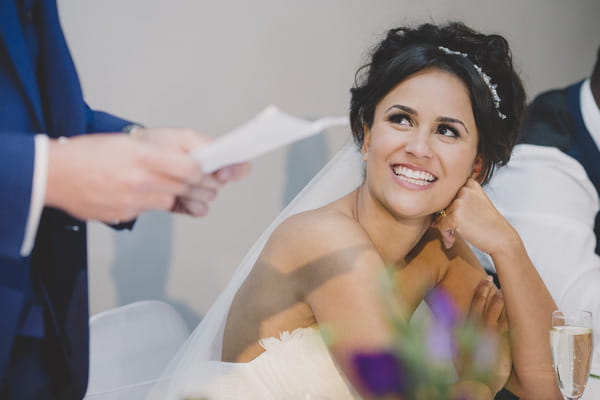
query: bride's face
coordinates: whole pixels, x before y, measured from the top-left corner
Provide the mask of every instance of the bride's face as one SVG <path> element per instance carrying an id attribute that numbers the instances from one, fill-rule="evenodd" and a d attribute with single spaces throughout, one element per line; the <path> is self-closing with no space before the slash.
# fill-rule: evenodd
<path id="1" fill-rule="evenodd" d="M 447 206 L 469 177 L 477 174 L 481 166 L 477 153 L 478 135 L 467 88 L 459 78 L 449 72 L 435 68 L 428 68 L 413 75 L 401 82 L 384 97 L 375 108 L 373 124 L 370 129 L 366 129 L 363 150 L 367 163 L 365 183 L 370 194 L 397 217 L 426 217 Z"/>

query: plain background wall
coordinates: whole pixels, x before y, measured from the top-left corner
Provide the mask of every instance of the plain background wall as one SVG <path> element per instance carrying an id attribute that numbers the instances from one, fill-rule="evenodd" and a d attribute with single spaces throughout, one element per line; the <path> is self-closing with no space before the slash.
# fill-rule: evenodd
<path id="1" fill-rule="evenodd" d="M 567 85 L 590 74 L 600 40 L 600 2 L 596 0 L 415 1 L 405 0 L 259 0 L 247 1 L 154 0 L 58 0 L 64 29 L 90 105 L 151 126 L 193 127 L 215 137 L 239 125 L 271 103 L 299 116 L 346 115 L 355 70 L 365 61 L 368 51 L 388 29 L 399 25 L 460 19 L 478 30 L 503 33 L 511 43 L 516 66 L 520 70 L 530 98 L 545 89 Z M 289 198 L 290 186 L 298 187 L 335 151 L 348 135 L 343 131 L 329 132 L 305 148 L 279 150 L 255 160 L 251 175 L 242 182 L 224 187 L 207 218 L 198 219 L 155 212 L 140 217 L 133 232 L 116 233 L 96 222 L 90 223 L 90 284 L 92 313 L 137 300 L 153 298 L 167 300 L 176 305 L 192 326 L 207 309 L 249 247 Z"/>

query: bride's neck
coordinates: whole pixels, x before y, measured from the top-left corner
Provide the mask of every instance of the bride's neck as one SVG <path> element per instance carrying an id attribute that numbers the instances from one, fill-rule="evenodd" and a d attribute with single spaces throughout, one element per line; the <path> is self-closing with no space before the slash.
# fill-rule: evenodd
<path id="1" fill-rule="evenodd" d="M 354 215 L 355 220 L 362 226 L 369 236 L 385 262 L 397 264 L 401 264 L 404 260 L 406 256 L 418 243 L 431 224 L 432 216 L 428 216 L 420 218 L 402 218 L 392 214 L 389 210 L 367 193 L 367 188 L 362 184 L 354 193 L 355 198 Z"/>

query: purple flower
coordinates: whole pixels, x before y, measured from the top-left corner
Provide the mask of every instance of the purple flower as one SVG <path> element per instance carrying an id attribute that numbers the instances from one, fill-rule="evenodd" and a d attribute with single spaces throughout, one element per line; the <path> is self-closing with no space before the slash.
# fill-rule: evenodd
<path id="1" fill-rule="evenodd" d="M 443 323 L 433 323 L 426 334 L 427 342 L 427 349 L 431 360 L 435 362 L 450 362 L 457 353 L 458 352 L 452 331 Z"/>
<path id="2" fill-rule="evenodd" d="M 440 288 L 435 288 L 428 293 L 426 300 L 436 320 L 442 323 L 448 328 L 453 328 L 458 320 L 458 311 L 453 301 L 446 291 Z"/>
<path id="3" fill-rule="evenodd" d="M 373 353 L 356 353 L 353 358 L 353 362 L 359 378 L 362 384 L 372 395 L 379 396 L 383 396 L 391 394 L 402 394 L 405 387 L 404 370 L 397 357 L 392 352 L 375 352 Z"/>

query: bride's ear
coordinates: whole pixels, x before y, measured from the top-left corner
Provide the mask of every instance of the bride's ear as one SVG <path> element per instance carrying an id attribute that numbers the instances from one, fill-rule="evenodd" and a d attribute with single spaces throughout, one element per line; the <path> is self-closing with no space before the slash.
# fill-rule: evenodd
<path id="1" fill-rule="evenodd" d="M 367 156 L 368 148 L 370 141 L 370 131 L 367 126 L 363 126 L 363 134 L 364 132 L 363 139 L 363 143 L 361 147 L 361 151 L 363 160 L 365 161 L 367 160 Z"/>
<path id="2" fill-rule="evenodd" d="M 482 173 L 483 171 L 483 161 L 481 155 L 478 155 L 475 160 L 473 164 L 473 170 L 472 168 L 471 178 L 475 179 L 476 180 L 477 180 L 480 184 L 483 179 Z"/>

